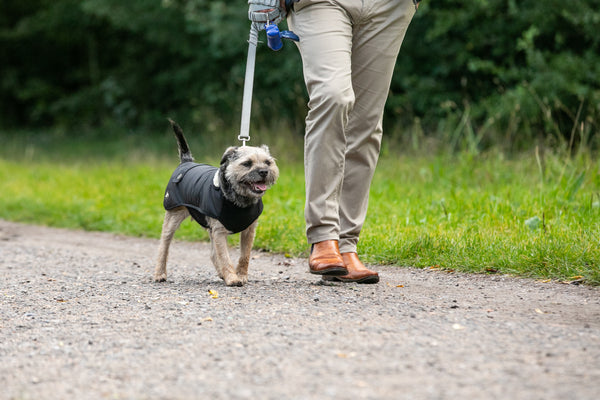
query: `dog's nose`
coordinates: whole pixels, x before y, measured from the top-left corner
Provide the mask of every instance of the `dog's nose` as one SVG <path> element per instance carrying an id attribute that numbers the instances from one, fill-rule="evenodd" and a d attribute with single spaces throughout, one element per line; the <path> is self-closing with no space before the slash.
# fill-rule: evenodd
<path id="1" fill-rule="evenodd" d="M 261 169 L 258 171 L 259 175 L 263 178 L 266 178 L 269 172 L 269 170 L 267 169 Z"/>

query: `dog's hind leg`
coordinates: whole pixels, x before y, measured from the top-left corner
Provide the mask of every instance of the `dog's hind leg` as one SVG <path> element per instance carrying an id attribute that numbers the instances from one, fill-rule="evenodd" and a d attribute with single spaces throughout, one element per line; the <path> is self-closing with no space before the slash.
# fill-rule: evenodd
<path id="1" fill-rule="evenodd" d="M 180 225 L 189 215 L 188 210 L 184 207 L 180 207 L 175 209 L 166 211 L 160 240 L 156 265 L 154 275 L 154 281 L 159 282 L 167 281 L 167 272 L 166 267 L 169 249 L 170 244 L 176 231 Z"/>
<path id="2" fill-rule="evenodd" d="M 248 283 L 248 270 L 251 253 L 252 248 L 255 236 L 256 228 L 258 223 L 258 219 L 251 224 L 248 228 L 240 233 L 240 255 L 236 271 L 239 278 L 243 284 Z"/>
<path id="3" fill-rule="evenodd" d="M 209 232 L 211 243 L 211 259 L 219 276 L 224 280 L 227 286 L 242 286 L 243 284 L 240 280 L 235 271 L 229 253 L 227 242 L 227 236 L 229 235 L 229 231 L 223 226 L 217 222 L 210 227 Z"/>

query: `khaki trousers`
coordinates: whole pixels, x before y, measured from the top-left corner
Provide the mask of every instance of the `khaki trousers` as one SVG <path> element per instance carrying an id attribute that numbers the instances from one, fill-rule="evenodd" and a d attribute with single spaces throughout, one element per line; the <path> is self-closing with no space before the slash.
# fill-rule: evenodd
<path id="1" fill-rule="evenodd" d="M 367 213 L 369 189 L 379 155 L 382 135 L 382 117 L 395 63 L 406 31 L 415 12 L 413 0 L 300 0 L 288 16 L 288 27 L 301 38 L 297 44 L 302 58 L 304 77 L 309 96 L 309 110 L 306 120 L 304 159 L 306 194 L 305 214 L 307 240 L 312 243 L 333 239 L 339 240 L 340 252 L 354 252 Z"/>

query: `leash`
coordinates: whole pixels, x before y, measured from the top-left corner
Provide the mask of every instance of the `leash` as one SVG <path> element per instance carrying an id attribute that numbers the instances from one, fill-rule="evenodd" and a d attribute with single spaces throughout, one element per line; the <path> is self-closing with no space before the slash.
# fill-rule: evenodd
<path id="1" fill-rule="evenodd" d="M 252 99 L 253 85 L 255 66 L 256 51 L 258 40 L 258 31 L 256 24 L 252 23 L 250 30 L 248 51 L 244 84 L 243 100 L 242 109 L 240 134 L 237 139 L 242 142 L 242 146 L 245 146 L 246 142 L 250 140 L 249 130 Z"/>
<path id="2" fill-rule="evenodd" d="M 250 140 L 250 136 L 249 131 L 252 100 L 253 86 L 255 68 L 256 52 L 258 41 L 258 23 L 252 23 L 250 30 L 248 42 L 249 43 L 244 83 L 243 101 L 242 108 L 240 133 L 237 139 L 242 142 L 242 146 L 246 146 L 246 142 Z M 282 38 L 299 41 L 298 36 L 289 31 L 279 31 L 277 25 L 270 23 L 267 16 L 265 25 L 265 29 L 267 33 L 268 45 L 272 50 L 277 51 L 282 47 Z"/>

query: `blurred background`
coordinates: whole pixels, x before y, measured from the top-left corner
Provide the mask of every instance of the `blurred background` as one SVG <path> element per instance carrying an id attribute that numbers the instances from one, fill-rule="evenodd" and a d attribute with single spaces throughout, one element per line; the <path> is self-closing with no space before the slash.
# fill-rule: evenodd
<path id="1" fill-rule="evenodd" d="M 184 0 L 2 0 L 0 15 L 0 131 L 6 136 L 25 131 L 30 135 L 42 134 L 50 129 L 68 136 L 90 132 L 165 133 L 169 116 L 186 125 L 192 125 L 197 135 L 234 134 L 239 128 L 249 26 L 246 1 Z M 455 0 L 424 0 L 410 27 L 399 56 L 385 114 L 384 128 L 390 138 L 410 146 L 442 146 L 452 150 L 457 146 L 498 147 L 511 152 L 536 144 L 598 147 L 598 125 L 600 121 L 600 2 L 596 0 Z M 258 47 L 252 117 L 253 128 L 285 130 L 295 137 L 302 138 L 307 99 L 303 82 L 300 57 L 294 45 L 289 41 L 280 52 L 273 52 L 263 43 Z"/>

